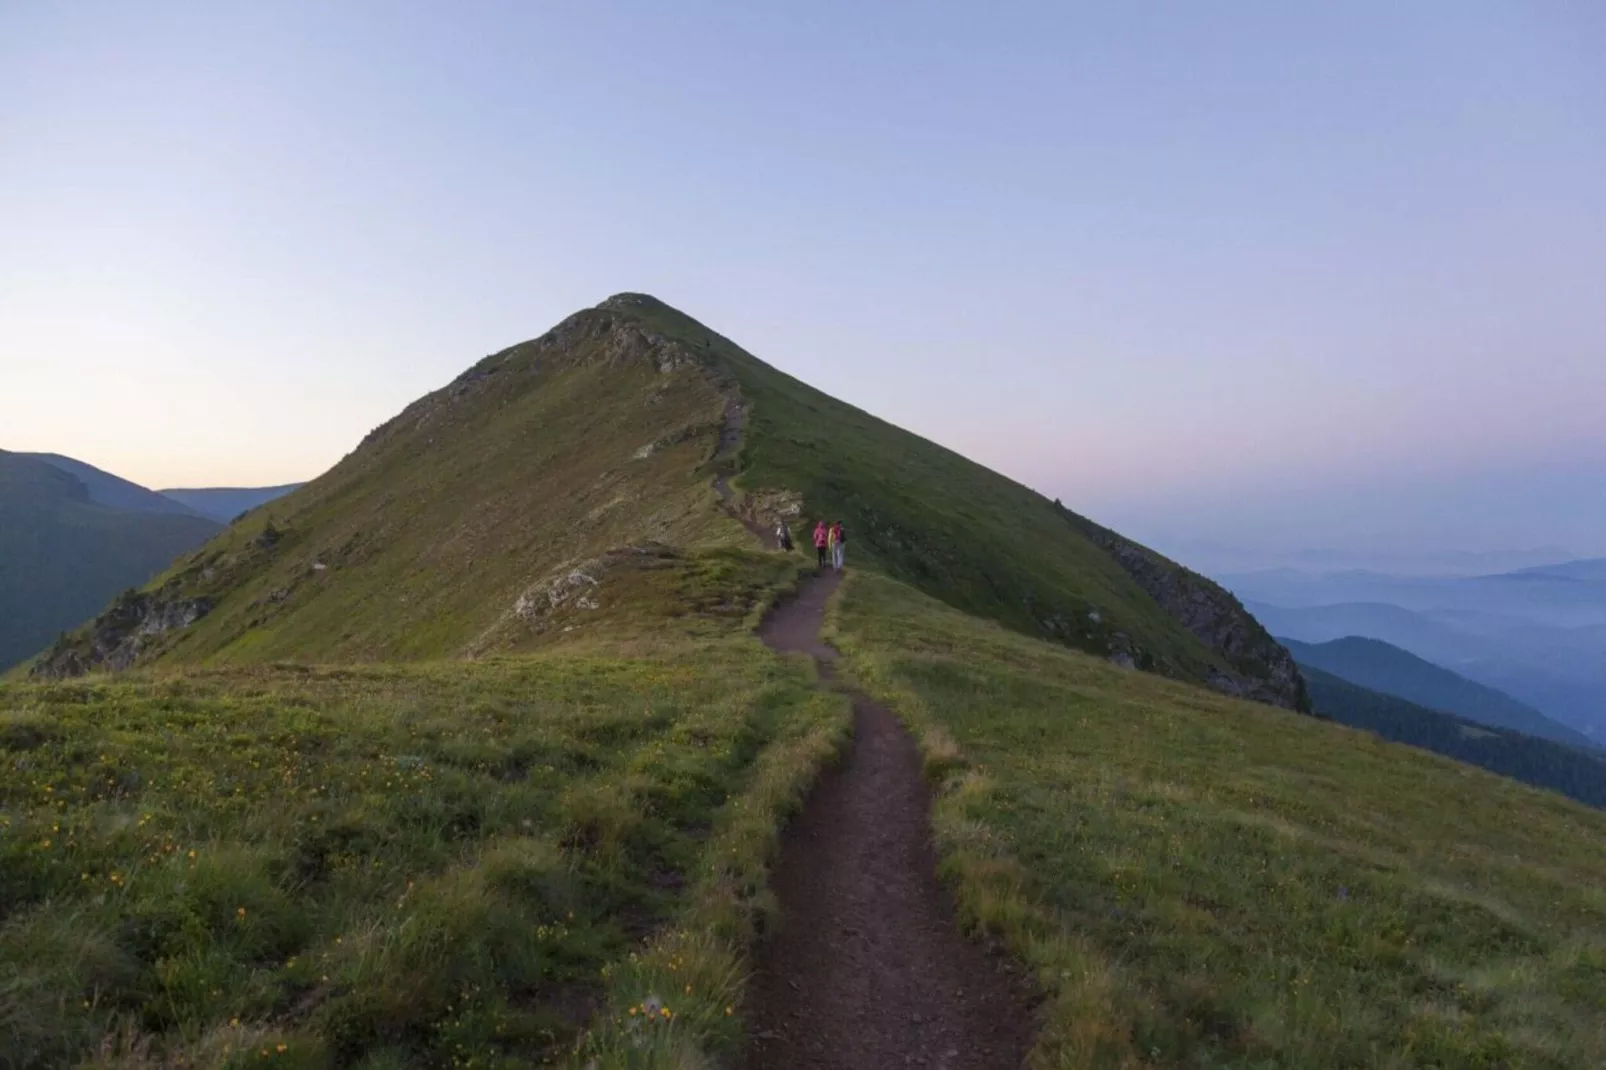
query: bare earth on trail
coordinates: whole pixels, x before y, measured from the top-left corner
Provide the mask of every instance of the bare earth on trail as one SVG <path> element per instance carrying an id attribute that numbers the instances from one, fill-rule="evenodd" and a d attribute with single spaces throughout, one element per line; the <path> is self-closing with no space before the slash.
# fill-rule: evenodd
<path id="1" fill-rule="evenodd" d="M 959 933 L 950 902 L 937 879 L 928 818 L 929 797 L 916 744 L 889 710 L 851 691 L 855 714 L 855 739 L 843 765 L 825 775 L 789 832 L 774 882 L 781 906 L 780 927 L 762 949 L 753 987 L 752 1027 L 746 1070 L 865 1070 L 917 1066 L 949 1070 L 1013 1070 L 1023 1064 L 1033 1029 L 1022 984 L 1003 963 Z M 826 603 L 841 577 L 828 572 L 805 583 L 796 599 L 777 608 L 761 626 L 760 637 L 775 650 L 813 654 L 827 677 L 834 654 L 818 637 Z"/>

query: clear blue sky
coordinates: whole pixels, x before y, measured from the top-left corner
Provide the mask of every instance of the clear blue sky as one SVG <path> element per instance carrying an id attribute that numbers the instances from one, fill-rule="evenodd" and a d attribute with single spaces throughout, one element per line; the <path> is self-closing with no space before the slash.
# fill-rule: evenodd
<path id="1" fill-rule="evenodd" d="M 618 290 L 651 291 L 817 386 L 984 461 L 1091 515 L 1163 544 L 1195 537 L 1270 546 L 1563 545 L 1580 553 L 1606 552 L 1606 4 L 1579 2 L 968 4 L 729 3 L 452 3 L 326 2 L 0 5 L 0 448 L 63 451 L 150 485 L 268 483 L 315 476 L 385 418 L 478 359 Z"/>

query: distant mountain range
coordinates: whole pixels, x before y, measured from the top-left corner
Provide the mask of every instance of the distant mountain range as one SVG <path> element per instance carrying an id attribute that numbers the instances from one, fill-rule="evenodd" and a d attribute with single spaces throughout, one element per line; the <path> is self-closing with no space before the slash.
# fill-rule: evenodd
<path id="1" fill-rule="evenodd" d="M 303 484 L 293 483 L 273 487 L 255 488 L 186 488 L 161 490 L 159 494 L 194 511 L 223 523 L 229 523 L 244 513 L 298 489 Z"/>
<path id="2" fill-rule="evenodd" d="M 224 524 L 203 509 L 149 489 L 67 456 L 0 451 L 0 670 L 46 648 L 61 632 L 75 627 L 104 608 L 119 592 L 145 583 L 180 555 L 219 532 Z"/>
<path id="3" fill-rule="evenodd" d="M 1387 553 L 1330 549 L 1278 550 L 1184 538 L 1171 543 L 1161 539 L 1159 547 L 1189 565 L 1216 577 L 1285 568 L 1313 574 L 1347 570 L 1364 570 L 1402 576 L 1433 577 L 1462 577 L 1508 572 L 1570 560 L 1578 556 L 1562 546 L 1553 545 L 1502 551 L 1472 552 L 1451 548 L 1409 553 Z"/>
<path id="4" fill-rule="evenodd" d="M 1606 559 L 1585 559 L 1528 567 L 1512 572 L 1462 577 L 1410 577 L 1359 570 L 1317 573 L 1283 569 L 1224 576 L 1220 578 L 1273 633 L 1308 643 L 1322 643 L 1353 636 L 1382 640 L 1476 682 L 1501 691 L 1600 744 L 1606 744 Z"/>
<path id="5" fill-rule="evenodd" d="M 1353 636 L 1316 645 L 1285 638 L 1281 639 L 1303 669 L 1318 669 L 1356 685 L 1401 698 L 1428 709 L 1449 713 L 1483 725 L 1504 728 L 1558 742 L 1587 747 L 1592 744 L 1590 738 L 1551 719 L 1538 710 L 1498 690 L 1477 683 L 1381 640 Z"/>

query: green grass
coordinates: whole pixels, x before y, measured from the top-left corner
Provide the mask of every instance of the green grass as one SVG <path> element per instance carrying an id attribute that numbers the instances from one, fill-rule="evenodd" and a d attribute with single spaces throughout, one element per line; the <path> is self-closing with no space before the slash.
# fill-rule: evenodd
<path id="1" fill-rule="evenodd" d="M 858 677 L 897 706 L 917 729 L 939 794 L 934 816 L 945 876 L 954 883 L 965 923 L 1001 936 L 1033 967 L 1048 999 L 1034 1067 L 1592 1067 L 1606 1065 L 1606 816 L 1562 798 L 1339 726 L 1133 673 L 966 618 L 885 577 L 853 578 L 832 626 Z"/>
<path id="2" fill-rule="evenodd" d="M 465 664 L 185 671 L 0 688 L 0 1067 L 92 1066 L 509 1067 L 563 1061 L 583 1049 L 638 1051 L 601 1020 L 595 1036 L 583 1032 L 594 1011 L 628 1007 L 657 992 L 676 1017 L 658 1022 L 652 1043 L 718 1051 L 735 1041 L 742 952 L 765 902 L 762 886 L 778 823 L 845 728 L 843 702 L 813 689 L 811 675 L 744 638 L 638 646 L 632 657 L 566 653 Z"/>

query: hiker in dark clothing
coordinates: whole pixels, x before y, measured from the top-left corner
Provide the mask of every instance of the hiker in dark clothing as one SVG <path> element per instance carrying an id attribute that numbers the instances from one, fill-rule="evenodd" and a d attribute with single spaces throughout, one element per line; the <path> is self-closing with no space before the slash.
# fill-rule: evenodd
<path id="1" fill-rule="evenodd" d="M 834 570 L 841 572 L 844 566 L 845 538 L 845 528 L 840 520 L 833 525 L 830 534 L 830 541 L 832 552 Z"/>
<path id="2" fill-rule="evenodd" d="M 776 534 L 777 544 L 782 551 L 789 552 L 793 550 L 794 546 L 787 524 L 783 519 L 777 522 Z"/>
<path id="3" fill-rule="evenodd" d="M 813 540 L 817 553 L 817 567 L 821 569 L 825 568 L 828 562 L 828 552 L 829 542 L 827 525 L 823 520 L 818 522 L 814 532 Z"/>

